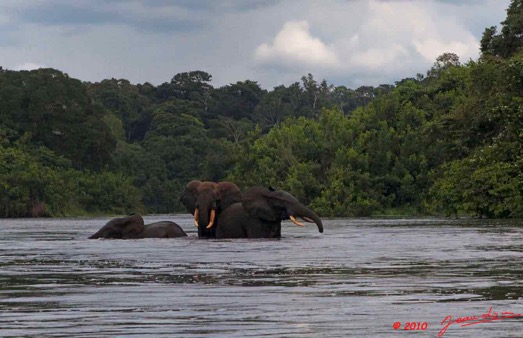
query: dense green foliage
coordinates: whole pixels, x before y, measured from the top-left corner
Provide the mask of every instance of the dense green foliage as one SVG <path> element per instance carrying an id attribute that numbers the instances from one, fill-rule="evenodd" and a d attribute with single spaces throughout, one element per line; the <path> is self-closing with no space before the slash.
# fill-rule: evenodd
<path id="1" fill-rule="evenodd" d="M 13 146 L 0 146 L 0 217 L 46 216 L 53 215 L 76 215 L 86 213 L 124 213 L 142 210 L 140 191 L 132 186 L 132 180 L 119 173 L 107 172 L 96 173 L 84 170 L 73 169 L 71 161 L 57 155 L 45 147 L 28 146 L 18 143 Z"/>
<path id="2" fill-rule="evenodd" d="M 513 0 L 499 34 L 494 26 L 486 29 L 481 42 L 481 58 L 463 65 L 452 52 L 441 55 L 427 74 L 401 80 L 392 85 L 364 86 L 354 90 L 317 81 L 309 74 L 296 83 L 264 91 L 255 81 L 248 80 L 213 89 L 210 73 L 199 71 L 176 74 L 171 81 L 155 87 L 149 83 L 134 85 L 125 80 L 105 80 L 99 83 L 83 83 L 57 70 L 16 71 L 0 70 L 0 217 L 73 215 L 87 213 L 169 212 L 183 211 L 177 196 L 189 179 L 232 180 L 243 189 L 258 184 L 287 190 L 324 216 L 362 216 L 393 213 L 467 215 L 494 217 L 523 217 L 523 1 Z"/>

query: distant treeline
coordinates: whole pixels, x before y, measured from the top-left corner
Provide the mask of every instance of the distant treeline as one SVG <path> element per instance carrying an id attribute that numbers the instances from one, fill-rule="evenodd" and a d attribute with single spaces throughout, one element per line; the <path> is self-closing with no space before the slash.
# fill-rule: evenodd
<path id="1" fill-rule="evenodd" d="M 395 85 L 363 86 L 355 90 L 318 81 L 310 74 L 290 86 L 279 86 L 269 91 L 263 89 L 254 81 L 247 80 L 217 88 L 211 86 L 211 75 L 200 70 L 176 74 L 170 81 L 155 87 L 148 83 L 134 85 L 123 79 L 111 79 L 96 83 L 82 82 L 54 69 L 27 71 L 0 70 L 0 217 L 48 216 L 134 212 L 167 213 L 184 210 L 177 198 L 182 188 L 190 179 L 235 181 L 242 189 L 258 184 L 285 189 L 323 216 L 364 216 L 382 214 L 438 214 L 495 217 L 523 217 L 523 3 L 515 0 L 510 5 L 500 33 L 493 26 L 484 31 L 479 60 L 461 64 L 458 57 L 451 53 L 442 54 L 427 73 L 397 81 Z"/>

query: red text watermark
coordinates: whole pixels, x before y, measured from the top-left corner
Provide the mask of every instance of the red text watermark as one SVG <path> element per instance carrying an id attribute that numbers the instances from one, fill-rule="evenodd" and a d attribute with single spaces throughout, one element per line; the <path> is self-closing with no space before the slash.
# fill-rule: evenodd
<path id="1" fill-rule="evenodd" d="M 454 324 L 461 324 L 461 327 L 465 327 L 473 325 L 506 319 L 523 317 L 523 314 L 518 314 L 511 312 L 501 312 L 500 314 L 492 311 L 492 307 L 490 307 L 488 312 L 482 314 L 478 316 L 477 315 L 461 317 L 454 319 L 452 315 L 448 315 L 442 320 L 440 324 L 444 326 L 441 329 L 438 333 L 438 338 L 444 335 L 449 327 Z"/>
<path id="2" fill-rule="evenodd" d="M 402 328 L 400 322 L 396 322 L 393 324 L 393 328 L 397 330 L 398 329 L 413 331 L 425 331 L 428 327 L 428 323 L 426 322 L 406 322 Z"/>

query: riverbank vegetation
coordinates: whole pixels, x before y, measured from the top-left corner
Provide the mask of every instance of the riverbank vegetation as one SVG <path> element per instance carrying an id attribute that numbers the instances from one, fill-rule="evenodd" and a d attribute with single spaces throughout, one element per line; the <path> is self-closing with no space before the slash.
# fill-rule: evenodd
<path id="1" fill-rule="evenodd" d="M 184 210 L 178 200 L 178 194 L 190 179 L 233 181 L 243 189 L 258 184 L 285 189 L 323 216 L 367 216 L 403 210 L 418 214 L 471 215 L 489 217 L 523 217 L 523 3 L 513 0 L 499 34 L 494 26 L 486 29 L 481 40 L 481 57 L 462 64 L 456 54 L 443 53 L 427 72 L 397 81 L 394 85 L 366 86 L 352 89 L 316 80 L 310 73 L 289 86 L 282 85 L 269 90 L 262 89 L 256 81 L 247 80 L 217 88 L 211 85 L 212 74 L 196 71 L 177 74 L 168 82 L 155 86 L 148 83 L 135 85 L 124 79 L 109 79 L 95 83 L 81 82 L 56 69 L 21 71 L 0 70 L 0 217 L 50 216 L 133 212 L 166 213 Z"/>

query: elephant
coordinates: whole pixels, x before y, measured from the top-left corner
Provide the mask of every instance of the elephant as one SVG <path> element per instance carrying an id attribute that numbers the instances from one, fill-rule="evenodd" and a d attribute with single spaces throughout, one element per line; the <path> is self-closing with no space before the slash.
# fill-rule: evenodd
<path id="1" fill-rule="evenodd" d="M 241 202 L 242 194 L 239 188 L 233 183 L 224 181 L 218 183 L 206 181 L 193 180 L 188 183 L 180 195 L 180 201 L 194 217 L 194 224 L 198 229 L 198 236 L 204 238 L 216 238 L 216 225 L 219 219 L 221 213 L 231 205 L 237 202 Z"/>
<path id="2" fill-rule="evenodd" d="M 320 233 L 323 233 L 323 225 L 321 220 L 317 214 L 302 204 L 292 195 L 286 191 L 280 190 L 269 189 L 259 186 L 255 186 L 247 190 L 243 195 L 242 202 L 233 204 L 222 212 L 216 226 L 216 238 L 281 238 L 281 221 L 289 219 L 298 226 L 304 226 L 304 224 L 298 221 L 295 217 L 299 217 L 305 221 L 316 224 Z"/>
<path id="3" fill-rule="evenodd" d="M 112 219 L 108 222 L 98 231 L 89 237 L 89 239 L 107 238 L 116 239 L 130 239 L 153 238 L 168 238 L 183 237 L 187 236 L 184 230 L 176 223 L 169 221 L 161 221 L 145 225 L 142 216 L 137 214 L 133 214 L 126 217 L 116 218 Z"/>

